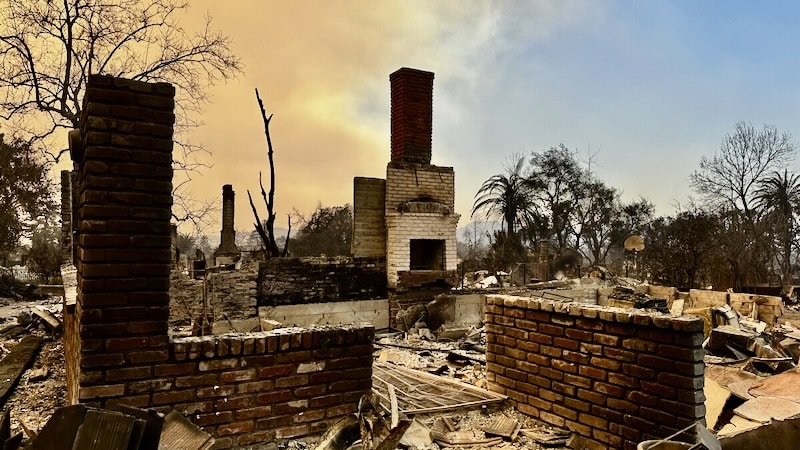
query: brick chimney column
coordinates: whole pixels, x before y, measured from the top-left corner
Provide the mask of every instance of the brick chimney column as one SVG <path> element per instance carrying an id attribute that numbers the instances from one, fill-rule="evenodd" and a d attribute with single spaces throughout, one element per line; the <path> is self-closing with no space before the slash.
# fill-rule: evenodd
<path id="1" fill-rule="evenodd" d="M 88 81 L 79 136 L 71 146 L 72 157 L 76 164 L 77 208 L 75 217 L 78 224 L 76 269 L 78 286 L 75 318 L 79 332 L 79 346 L 67 356 L 67 364 L 77 376 L 77 386 L 70 386 L 70 399 L 103 407 L 116 403 L 143 406 L 150 405 L 151 387 L 145 383 L 139 387 L 134 381 L 152 378 L 155 366 L 168 360 L 168 331 L 171 248 L 170 225 L 172 197 L 172 139 L 174 119 L 174 88 L 165 82 L 152 84 L 93 74 Z"/>
<path id="2" fill-rule="evenodd" d="M 73 259 L 72 218 L 72 185 L 70 171 L 63 169 L 60 173 L 61 195 L 61 237 L 62 261 L 64 264 L 71 263 Z"/>
<path id="3" fill-rule="evenodd" d="M 236 246 L 235 241 L 234 214 L 235 200 L 235 193 L 231 184 L 223 185 L 222 200 L 222 226 L 220 240 L 220 245 L 217 251 L 218 255 L 236 254 L 239 252 Z"/>
<path id="4" fill-rule="evenodd" d="M 391 161 L 424 164 L 430 164 L 432 143 L 432 121 L 433 85 L 434 73 L 410 68 L 401 68 L 390 75 L 391 93 Z"/>

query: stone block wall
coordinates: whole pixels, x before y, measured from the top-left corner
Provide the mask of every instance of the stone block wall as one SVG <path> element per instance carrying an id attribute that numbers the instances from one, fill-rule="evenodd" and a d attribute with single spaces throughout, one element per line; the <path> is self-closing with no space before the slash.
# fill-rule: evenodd
<path id="1" fill-rule="evenodd" d="M 386 200 L 385 204 L 386 214 L 397 213 L 402 203 L 413 199 L 425 199 L 443 204 L 453 212 L 454 208 L 454 171 L 452 167 L 444 167 L 396 162 L 388 163 L 386 181 Z"/>
<path id="2" fill-rule="evenodd" d="M 387 281 L 390 287 L 397 287 L 399 280 L 399 272 L 410 271 L 411 262 L 410 239 L 425 239 L 444 240 L 445 249 L 445 270 L 453 273 L 454 279 L 457 265 L 456 229 L 460 215 L 455 214 L 445 215 L 433 213 L 422 213 L 400 214 L 395 212 L 386 216 L 387 231 L 387 254 L 386 258 L 387 272 Z"/>
<path id="3" fill-rule="evenodd" d="M 386 183 L 384 179 L 354 177 L 353 225 L 353 234 L 351 242 L 351 255 L 355 257 L 366 257 L 385 258 L 386 253 L 385 198 Z"/>
<path id="4" fill-rule="evenodd" d="M 274 258 L 260 265 L 258 280 L 258 306 L 272 306 L 332 302 L 346 300 L 362 300 L 386 298 L 385 261 L 377 258 L 348 258 L 344 257 L 318 258 Z"/>
<path id="5" fill-rule="evenodd" d="M 487 354 L 487 380 L 492 390 L 508 395 L 520 411 L 555 426 L 569 429 L 575 434 L 580 448 L 599 449 L 635 449 L 640 441 L 663 438 L 697 421 L 704 420 L 705 413 L 703 348 L 703 321 L 693 317 L 673 317 L 663 314 L 500 295 L 488 295 L 486 309 Z"/>
<path id="6" fill-rule="evenodd" d="M 171 272 L 170 283 L 170 324 L 177 324 L 201 317 L 203 310 L 203 288 L 205 287 L 210 309 L 210 315 L 215 321 L 228 319 L 233 320 L 243 319 L 257 316 L 257 297 L 258 267 L 254 265 L 246 265 L 240 270 L 209 273 L 206 280 L 196 280 L 183 275 L 176 271 Z"/>

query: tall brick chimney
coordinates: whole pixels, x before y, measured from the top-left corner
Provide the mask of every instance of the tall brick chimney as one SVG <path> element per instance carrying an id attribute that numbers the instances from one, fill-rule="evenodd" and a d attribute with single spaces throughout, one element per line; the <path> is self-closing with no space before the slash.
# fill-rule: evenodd
<path id="1" fill-rule="evenodd" d="M 234 213 L 235 193 L 231 184 L 223 185 L 222 200 L 222 224 L 220 245 L 217 251 L 217 255 L 223 255 L 238 254 L 239 251 L 235 243 Z"/>
<path id="2" fill-rule="evenodd" d="M 401 68 L 390 75 L 391 93 L 391 161 L 424 164 L 430 164 L 432 143 L 432 110 L 434 73 L 410 68 Z"/>

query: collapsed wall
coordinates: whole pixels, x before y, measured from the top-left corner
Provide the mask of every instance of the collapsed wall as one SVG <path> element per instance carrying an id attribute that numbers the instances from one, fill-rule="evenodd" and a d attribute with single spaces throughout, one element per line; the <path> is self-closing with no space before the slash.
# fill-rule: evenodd
<path id="1" fill-rule="evenodd" d="M 379 258 L 321 257 L 304 257 L 302 258 L 274 258 L 260 264 L 257 290 L 258 306 L 271 306 L 307 304 L 354 300 L 368 300 L 386 297 L 385 261 Z"/>
<path id="2" fill-rule="evenodd" d="M 355 411 L 358 397 L 370 391 L 373 327 L 368 324 L 307 329 L 281 329 L 268 332 L 172 339 L 167 335 L 170 308 L 172 148 L 174 88 L 165 82 L 152 84 L 93 74 L 88 80 L 80 131 L 70 132 L 70 153 L 76 165 L 75 200 L 77 292 L 75 301 L 65 303 L 64 340 L 69 402 L 107 408 L 119 404 L 168 410 L 174 406 L 218 439 L 215 448 L 228 448 L 316 434 L 337 419 Z"/>
<path id="3" fill-rule="evenodd" d="M 574 432 L 581 447 L 593 449 L 635 449 L 639 442 L 650 439 L 661 439 L 697 421 L 704 420 L 705 413 L 703 348 L 703 321 L 695 317 L 673 317 L 664 314 L 499 295 L 489 295 L 486 308 L 487 356 L 487 379 L 492 390 L 507 395 L 520 411 L 555 426 Z"/>
<path id="4" fill-rule="evenodd" d="M 257 296 L 258 268 L 255 264 L 242 266 L 241 270 L 213 272 L 207 274 L 205 280 L 197 280 L 182 275 L 176 271 L 172 272 L 170 278 L 170 324 L 181 324 L 202 317 L 204 310 L 203 298 L 205 289 L 205 296 L 208 301 L 208 306 L 207 316 L 214 321 L 221 320 L 239 320 L 257 316 Z"/>

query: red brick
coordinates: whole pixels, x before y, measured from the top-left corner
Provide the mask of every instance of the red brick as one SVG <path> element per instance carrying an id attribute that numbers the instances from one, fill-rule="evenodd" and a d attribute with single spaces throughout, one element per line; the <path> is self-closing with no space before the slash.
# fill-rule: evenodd
<path id="1" fill-rule="evenodd" d="M 577 397 L 584 400 L 600 405 L 604 405 L 606 400 L 606 395 L 601 393 L 589 390 L 583 389 L 578 389 Z"/>
<path id="2" fill-rule="evenodd" d="M 294 373 L 295 369 L 295 365 L 288 364 L 286 365 L 280 365 L 268 367 L 260 367 L 258 370 L 258 374 L 260 378 L 272 378 L 283 377 Z"/>
<path id="3" fill-rule="evenodd" d="M 561 394 L 545 389 L 539 389 L 539 398 L 542 400 L 548 401 L 553 403 L 553 411 L 556 412 L 555 408 L 557 405 L 555 403 L 562 402 L 564 398 Z"/>
<path id="4" fill-rule="evenodd" d="M 578 350 L 580 343 L 579 341 L 575 340 L 558 337 L 554 339 L 553 344 L 558 347 L 569 350 L 574 350 L 572 351 Z"/>
<path id="5" fill-rule="evenodd" d="M 635 388 L 639 388 L 639 381 L 635 377 L 631 377 L 617 373 L 609 373 L 608 380 L 610 383 L 626 387 Z"/>
<path id="6" fill-rule="evenodd" d="M 619 386 L 600 382 L 596 382 L 593 387 L 595 391 L 606 395 L 621 398 L 625 395 L 624 394 L 625 390 Z"/>
<path id="7" fill-rule="evenodd" d="M 588 403 L 575 398 L 565 397 L 563 401 L 564 405 L 569 408 L 573 410 L 582 412 L 586 412 L 590 411 L 591 405 Z"/>
<path id="8" fill-rule="evenodd" d="M 574 386 L 585 388 L 590 388 L 592 383 L 591 379 L 575 375 L 565 374 L 563 381 L 568 384 Z"/>
<path id="9" fill-rule="evenodd" d="M 327 389 L 325 385 L 318 385 L 314 386 L 310 386 L 300 387 L 294 390 L 294 395 L 299 398 L 304 398 L 315 397 L 321 395 L 325 393 Z"/>
<path id="10" fill-rule="evenodd" d="M 175 386 L 179 387 L 212 386 L 218 383 L 218 378 L 217 374 L 213 373 L 208 374 L 187 376 L 177 377 L 175 380 Z"/>
<path id="11" fill-rule="evenodd" d="M 253 406 L 254 402 L 254 395 L 241 395 L 239 396 L 228 396 L 215 400 L 215 406 L 217 410 L 237 410 Z"/>
<path id="12" fill-rule="evenodd" d="M 223 412 L 218 412 L 207 414 L 200 414 L 193 418 L 193 422 L 197 425 L 201 427 L 205 427 L 209 425 L 214 425 L 219 424 L 228 423 L 232 422 L 233 418 L 233 412 L 229 411 L 225 411 Z"/>
<path id="13" fill-rule="evenodd" d="M 578 416 L 577 412 L 560 405 L 554 403 L 553 408 L 553 413 L 554 413 L 567 420 L 577 420 Z"/>
<path id="14" fill-rule="evenodd" d="M 616 371 L 620 369 L 621 365 L 619 361 L 611 359 L 596 357 L 591 357 L 591 365 L 612 371 Z"/>
<path id="15" fill-rule="evenodd" d="M 558 427 L 564 427 L 565 423 L 565 419 L 549 412 L 541 411 L 539 417 L 539 419 L 551 425 Z"/>
<path id="16" fill-rule="evenodd" d="M 604 326 L 602 322 L 598 320 L 594 320 L 583 318 L 577 318 L 575 325 L 579 328 L 587 330 L 602 331 Z"/>
<path id="17" fill-rule="evenodd" d="M 198 388 L 197 391 L 197 398 L 222 397 L 233 395 L 235 391 L 235 385 L 216 385 L 214 386 Z"/>
<path id="18" fill-rule="evenodd" d="M 175 375 L 184 375 L 190 373 L 194 373 L 197 369 L 197 364 L 193 363 L 184 363 L 182 364 L 160 364 L 155 367 L 155 374 L 158 378 L 160 376 Z"/>
<path id="19" fill-rule="evenodd" d="M 620 349 L 612 348 L 605 348 L 603 351 L 604 356 L 609 358 L 627 362 L 631 362 L 635 361 L 636 357 L 636 353 L 629 351 Z"/>
<path id="20" fill-rule="evenodd" d="M 560 326 L 554 325 L 547 323 L 541 323 L 538 327 L 540 332 L 551 336 L 564 336 L 564 328 Z"/>
<path id="21" fill-rule="evenodd" d="M 287 390 L 285 391 L 277 391 L 257 394 L 256 398 L 257 404 L 274 404 L 280 402 L 289 401 L 292 397 L 292 392 Z"/>
<path id="22" fill-rule="evenodd" d="M 271 406 L 256 406 L 258 407 L 253 407 L 237 409 L 234 413 L 234 418 L 237 420 L 252 419 L 270 416 L 272 413 Z"/>
<path id="23" fill-rule="evenodd" d="M 246 421 L 241 421 L 224 424 L 217 427 L 217 436 L 225 436 L 229 435 L 236 434 L 248 433 L 253 430 L 254 426 L 254 420 L 244 420 Z"/>
<path id="24" fill-rule="evenodd" d="M 190 401 L 195 399 L 195 390 L 184 390 L 182 391 L 175 391 L 159 392 L 153 393 L 153 405 L 166 405 Z"/>
<path id="25" fill-rule="evenodd" d="M 242 370 L 230 372 L 224 372 L 220 374 L 220 382 L 225 383 L 245 381 L 249 381 L 254 379 L 256 374 L 255 369 L 251 369 L 247 370 Z"/>
<path id="26" fill-rule="evenodd" d="M 153 350 L 149 351 L 135 351 L 127 353 L 126 356 L 129 362 L 134 364 L 167 361 L 169 358 L 169 352 L 166 350 Z"/>
<path id="27" fill-rule="evenodd" d="M 596 429 L 605 430 L 608 428 L 608 421 L 590 414 L 584 413 L 580 413 L 578 420 L 581 423 Z"/>
<path id="28" fill-rule="evenodd" d="M 618 436 L 608 432 L 595 429 L 591 435 L 598 440 L 611 445 L 613 449 L 614 448 L 620 448 L 622 444 L 622 438 Z"/>
<path id="29" fill-rule="evenodd" d="M 271 390 L 274 386 L 274 381 L 270 380 L 260 381 L 249 382 L 237 384 L 236 388 L 238 393 L 255 393 L 260 392 L 267 391 Z"/>
<path id="30" fill-rule="evenodd" d="M 105 378 L 107 381 L 132 380 L 146 378 L 152 376 L 152 366 L 141 366 L 137 367 L 128 367 L 116 369 L 107 369 Z"/>
<path id="31" fill-rule="evenodd" d="M 589 366 L 579 366 L 579 374 L 583 376 L 591 378 L 597 380 L 606 380 L 607 376 L 607 372 L 604 370 Z"/>

